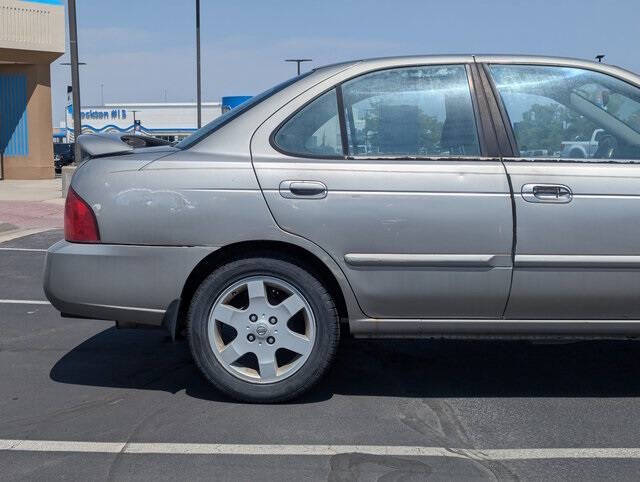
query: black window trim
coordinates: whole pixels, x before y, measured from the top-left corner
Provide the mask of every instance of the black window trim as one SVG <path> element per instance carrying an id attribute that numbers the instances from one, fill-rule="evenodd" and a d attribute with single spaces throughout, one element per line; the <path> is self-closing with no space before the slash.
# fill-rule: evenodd
<path id="1" fill-rule="evenodd" d="M 479 106 L 478 97 L 480 94 L 476 87 L 471 64 L 465 64 L 465 72 L 466 72 L 470 95 L 471 99 L 477 138 L 481 157 L 486 156 L 488 151 L 487 145 L 487 141 L 485 129 Z"/>
<path id="2" fill-rule="evenodd" d="M 454 62 L 439 64 L 427 64 L 421 63 L 389 67 L 385 66 L 357 74 L 333 85 L 320 93 L 305 103 L 279 123 L 269 136 L 269 143 L 274 150 L 288 157 L 302 159 L 373 161 L 411 161 L 415 160 L 436 161 L 446 160 L 457 161 L 473 161 L 494 159 L 486 154 L 486 145 L 483 132 L 480 126 L 480 116 L 476 98 L 479 93 L 473 86 L 469 62 Z M 344 104 L 342 94 L 342 85 L 356 78 L 373 73 L 382 71 L 420 67 L 441 67 L 444 66 L 460 66 L 464 67 L 469 85 L 469 90 L 473 108 L 474 119 L 480 154 L 467 156 L 438 155 L 424 156 L 396 156 L 392 155 L 382 156 L 371 156 L 349 155 L 347 150 L 349 149 L 346 129 L 346 121 L 344 115 Z M 322 96 L 335 89 L 338 107 L 338 118 L 340 126 L 343 155 L 319 155 L 308 153 L 297 153 L 289 152 L 279 147 L 275 141 L 275 137 L 281 128 L 297 114 Z"/>
<path id="3" fill-rule="evenodd" d="M 335 86 L 336 93 L 336 97 L 338 113 L 339 125 L 340 131 L 343 156 L 346 158 L 348 157 L 348 152 L 349 144 L 346 125 L 345 112 L 342 90 L 342 83 Z"/>
<path id="4" fill-rule="evenodd" d="M 598 159 L 592 160 L 576 158 L 527 157 L 519 155 L 519 151 L 511 122 L 490 70 L 490 65 L 503 66 L 519 66 L 571 68 L 593 72 L 614 78 L 632 86 L 640 89 L 640 85 L 636 85 L 628 80 L 608 72 L 603 72 L 597 69 L 584 66 L 574 66 L 562 63 L 510 62 L 488 62 L 482 64 L 484 74 L 490 85 L 493 96 L 493 100 L 497 104 L 500 111 L 501 119 L 504 129 L 508 135 L 512 151 L 511 153 L 503 152 L 502 158 L 506 161 L 521 162 L 539 162 L 573 164 L 586 164 L 590 165 L 605 164 L 640 164 L 640 159 Z"/>
<path id="5" fill-rule="evenodd" d="M 511 155 L 513 151 L 499 106 L 482 64 L 476 62 L 473 71 L 478 84 L 478 90 L 483 93 L 478 99 L 483 101 L 482 108 L 485 118 L 486 125 L 491 134 L 487 134 L 490 141 L 490 155 L 496 158 L 500 158 Z"/>

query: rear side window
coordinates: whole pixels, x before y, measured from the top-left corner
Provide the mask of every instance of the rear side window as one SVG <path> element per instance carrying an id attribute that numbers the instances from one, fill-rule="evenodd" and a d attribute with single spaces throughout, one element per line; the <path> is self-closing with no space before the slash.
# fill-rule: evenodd
<path id="1" fill-rule="evenodd" d="M 608 75 L 590 70 L 569 67 L 525 65 L 491 65 L 490 69 L 497 89 L 509 118 L 517 145 L 518 153 L 521 157 L 595 160 L 640 159 L 640 89 Z"/>
<path id="2" fill-rule="evenodd" d="M 343 153 L 340 125 L 338 114 L 336 89 L 332 89 L 319 97 L 300 110 L 279 129 L 274 138 L 275 143 L 282 151 L 296 155 L 318 157 L 341 157 Z"/>
<path id="3" fill-rule="evenodd" d="M 432 156 L 478 156 L 480 152 L 470 90 L 465 67 L 461 65 L 397 68 L 370 73 L 346 82 L 342 85 L 349 155 L 371 157 L 379 156 L 417 157 Z"/>

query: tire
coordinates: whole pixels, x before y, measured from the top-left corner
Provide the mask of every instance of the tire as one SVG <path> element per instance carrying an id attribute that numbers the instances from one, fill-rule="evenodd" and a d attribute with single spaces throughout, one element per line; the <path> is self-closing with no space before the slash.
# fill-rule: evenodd
<path id="1" fill-rule="evenodd" d="M 572 149 L 569 154 L 569 158 L 576 159 L 581 159 L 586 157 L 584 151 L 580 149 Z"/>
<path id="2" fill-rule="evenodd" d="M 327 289 L 314 274 L 299 266 L 294 259 L 276 254 L 266 254 L 254 257 L 233 260 L 212 272 L 201 284 L 193 296 L 188 313 L 188 337 L 191 352 L 196 364 L 207 380 L 222 392 L 236 400 L 254 403 L 272 403 L 285 401 L 299 396 L 313 386 L 327 370 L 335 354 L 339 339 L 339 322 L 335 303 Z M 285 291 L 273 291 L 284 296 L 297 294 L 305 307 L 296 313 L 304 319 L 305 356 L 292 352 L 295 361 L 284 367 L 293 366 L 291 374 L 277 375 L 283 369 L 276 360 L 272 379 L 264 375 L 260 364 L 255 373 L 250 368 L 236 368 L 235 363 L 228 363 L 223 355 L 224 349 L 233 344 L 252 347 L 256 350 L 277 349 L 277 353 L 289 353 L 277 347 L 281 337 L 290 336 L 288 316 L 272 317 L 268 313 L 256 321 L 254 315 L 249 313 L 258 302 L 250 296 L 249 284 L 257 286 L 256 280 L 263 280 L 264 292 L 268 293 L 275 286 Z M 248 307 L 232 312 L 233 330 L 237 334 L 226 346 L 222 339 L 223 326 L 216 316 L 218 307 L 229 308 L 222 296 L 237 297 L 246 296 Z M 255 339 L 264 335 L 265 326 L 274 337 Z M 263 361 L 257 350 L 254 355 L 257 363 Z M 237 290 L 241 292 L 246 284 L 246 294 L 236 295 Z M 272 306 L 270 301 L 266 309 L 260 311 L 268 311 Z M 273 318 L 279 324 L 270 326 Z M 254 360 L 249 353 L 247 360 Z M 284 304 L 272 307 L 280 309 Z M 270 348 L 267 341 L 273 344 Z"/>

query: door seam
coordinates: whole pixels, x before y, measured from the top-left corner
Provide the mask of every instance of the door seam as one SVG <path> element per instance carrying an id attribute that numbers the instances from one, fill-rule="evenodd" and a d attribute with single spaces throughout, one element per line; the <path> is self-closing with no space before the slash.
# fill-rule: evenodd
<path id="1" fill-rule="evenodd" d="M 473 56 L 474 62 L 479 80 L 482 85 L 482 99 L 489 115 L 491 129 L 500 154 L 498 158 L 504 170 L 508 184 L 511 203 L 512 224 L 511 269 L 511 274 L 508 292 L 505 302 L 504 308 L 499 319 L 505 320 L 506 312 L 508 308 L 512 291 L 513 285 L 515 266 L 515 257 L 517 245 L 517 215 L 515 201 L 515 194 L 511 177 L 504 161 L 504 153 L 498 135 L 498 127 L 496 124 L 497 120 L 493 111 L 490 106 L 489 93 L 486 88 L 491 88 L 491 95 L 495 100 L 495 94 L 491 85 L 487 86 L 485 83 L 480 70 L 486 75 L 485 64 L 478 63 L 475 56 Z M 499 120 L 503 123 L 503 118 Z M 510 141 L 507 135 L 507 139 Z"/>
<path id="2" fill-rule="evenodd" d="M 515 258 L 517 246 L 517 214 L 515 202 L 515 195 L 512 182 L 511 177 L 502 158 L 499 159 L 505 171 L 510 191 L 512 218 L 512 240 L 511 259 L 512 263 L 511 272 L 511 277 L 509 286 L 509 290 L 504 309 L 501 317 L 504 321 L 512 292 L 515 269 Z"/>

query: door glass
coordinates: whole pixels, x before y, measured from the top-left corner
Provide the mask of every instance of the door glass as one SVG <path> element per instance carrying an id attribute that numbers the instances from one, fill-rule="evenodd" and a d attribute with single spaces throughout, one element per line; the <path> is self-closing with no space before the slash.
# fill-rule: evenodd
<path id="1" fill-rule="evenodd" d="M 276 145 L 282 150 L 288 153 L 304 156 L 327 156 L 334 157 L 343 155 L 341 136 L 338 114 L 336 91 L 332 89 L 319 97 L 303 108 L 298 112 L 278 130 L 274 140 Z"/>
<path id="2" fill-rule="evenodd" d="M 535 158 L 609 159 L 640 159 L 640 89 L 608 75 L 584 69 L 550 66 L 512 65 L 491 65 L 490 69 L 511 123 L 520 156 Z"/>
<path id="3" fill-rule="evenodd" d="M 465 67 L 456 65 L 402 68 L 373 72 L 345 82 L 342 87 L 350 155 L 371 156 L 476 156 L 480 153 L 470 92 Z"/>

